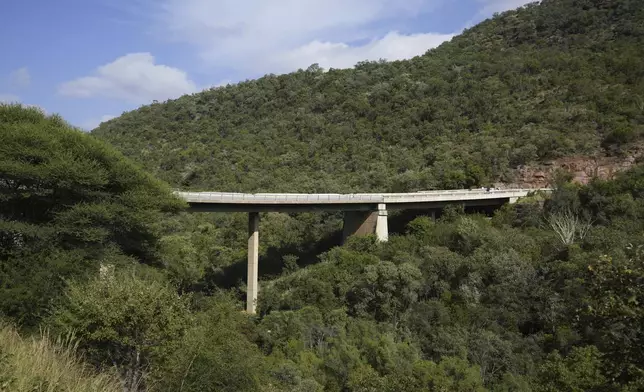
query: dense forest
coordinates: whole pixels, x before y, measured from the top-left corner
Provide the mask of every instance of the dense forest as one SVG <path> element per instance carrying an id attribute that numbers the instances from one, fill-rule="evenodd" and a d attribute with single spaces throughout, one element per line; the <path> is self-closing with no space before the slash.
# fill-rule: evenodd
<path id="1" fill-rule="evenodd" d="M 632 0 L 546 0 L 486 21 L 427 54 L 408 61 L 363 63 L 350 70 L 309 70 L 263 78 L 147 106 L 106 123 L 89 135 L 32 107 L 0 105 L 0 391 L 151 391 L 344 391 L 436 391 L 633 392 L 644 388 L 644 164 L 607 180 L 596 178 L 586 185 L 572 183 L 570 174 L 561 171 L 552 178 L 552 194 L 535 193 L 490 215 L 466 214 L 461 205 L 448 206 L 435 220 L 418 212 L 390 216 L 391 236 L 384 244 L 372 236 L 352 237 L 340 245 L 341 216 L 329 213 L 261 214 L 259 314 L 242 313 L 245 288 L 246 216 L 242 214 L 189 214 L 171 192 L 172 187 L 235 191 L 390 191 L 477 186 L 509 179 L 516 166 L 573 154 L 625 155 L 640 142 L 644 124 L 644 2 Z"/>
<path id="2" fill-rule="evenodd" d="M 241 312 L 240 287 L 230 287 L 193 267 L 205 256 L 194 252 L 198 244 L 215 253 L 217 243 L 209 239 L 207 226 L 196 228 L 190 242 L 176 233 L 188 216 L 166 186 L 148 175 L 109 146 L 33 108 L 0 105 L 0 180 L 2 200 L 0 207 L 0 313 L 25 336 L 47 330 L 33 341 L 5 324 L 0 327 L 0 385 L 3 391 L 115 391 L 162 391 L 638 391 L 644 389 L 644 240 L 644 167 L 637 167 L 609 181 L 597 179 L 585 186 L 570 183 L 564 174 L 558 177 L 552 195 L 535 194 L 498 210 L 492 218 L 465 214 L 457 205 L 446 209 L 439 220 L 421 216 L 408 223 L 404 232 L 381 244 L 372 236 L 350 238 L 345 245 L 324 250 L 312 265 L 300 268 L 294 256 L 285 257 L 283 273 L 262 282 L 259 315 L 251 316 Z M 190 277 L 202 279 L 202 284 L 185 285 Z"/>
<path id="3" fill-rule="evenodd" d="M 173 186 L 217 191 L 307 192 L 401 191 L 458 188 L 510 181 L 517 166 L 573 154 L 625 154 L 644 129 L 644 9 L 640 0 L 545 0 L 539 5 L 530 5 L 483 22 L 423 56 L 396 62 L 364 62 L 349 70 L 323 70 L 313 64 L 309 69 L 281 76 L 274 75 L 146 106 L 101 125 L 93 134 L 115 145 L 118 149 Z"/>

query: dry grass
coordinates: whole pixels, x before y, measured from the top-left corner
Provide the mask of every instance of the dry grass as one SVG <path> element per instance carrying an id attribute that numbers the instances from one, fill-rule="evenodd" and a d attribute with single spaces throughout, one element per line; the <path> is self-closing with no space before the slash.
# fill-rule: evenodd
<path id="1" fill-rule="evenodd" d="M 0 323 L 0 392 L 121 392 L 121 387 L 116 378 L 110 375 L 102 374 L 97 374 L 89 369 L 79 358 L 76 353 L 76 346 L 68 339 L 51 340 L 45 332 L 39 338 L 22 338 L 14 328 Z"/>

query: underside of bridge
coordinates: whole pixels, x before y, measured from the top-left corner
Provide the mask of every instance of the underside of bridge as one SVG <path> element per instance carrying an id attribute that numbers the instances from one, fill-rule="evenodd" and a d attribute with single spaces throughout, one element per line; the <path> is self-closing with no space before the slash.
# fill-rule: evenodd
<path id="1" fill-rule="evenodd" d="M 375 234 L 380 241 L 388 241 L 388 226 L 386 205 L 380 203 L 377 210 L 373 211 L 345 211 L 343 223 L 343 242 L 349 237 L 355 235 L 361 236 Z M 247 276 L 247 300 L 246 311 L 251 314 L 255 314 L 256 312 L 259 289 L 258 271 L 259 261 L 259 227 L 260 217 L 259 212 L 249 212 Z"/>
<path id="2" fill-rule="evenodd" d="M 435 211 L 443 208 L 447 205 L 457 203 L 466 205 L 470 207 L 497 207 L 509 202 L 514 203 L 518 199 L 512 197 L 506 198 L 459 201 L 410 202 L 394 204 L 360 202 L 356 203 L 320 204 L 293 204 L 213 203 L 190 203 L 190 212 L 249 212 L 248 259 L 247 286 L 247 312 L 251 314 L 256 313 L 259 290 L 258 274 L 259 256 L 259 229 L 260 213 L 272 211 L 288 213 L 310 211 L 343 211 L 344 215 L 343 228 L 343 242 L 349 237 L 355 235 L 359 236 L 375 234 L 380 241 L 387 241 L 389 236 L 387 207 L 398 209 L 414 209 L 431 210 L 433 217 Z"/>
<path id="3" fill-rule="evenodd" d="M 379 241 L 385 242 L 389 239 L 388 217 L 387 204 L 378 204 L 367 206 L 351 206 L 349 210 L 344 210 L 342 240 L 345 241 L 351 236 L 357 236 L 376 235 Z M 259 256 L 259 212 L 249 212 L 248 254 L 247 293 L 247 304 L 246 309 L 248 313 L 252 314 L 256 313 L 259 290 L 258 274 Z M 431 206 L 436 208 L 436 203 Z M 433 217 L 434 212 L 430 213 Z"/>
<path id="4" fill-rule="evenodd" d="M 385 204 L 379 204 L 377 210 L 373 211 L 344 211 L 343 228 L 343 242 L 349 237 L 353 235 L 361 236 L 375 234 L 380 241 L 388 241 L 388 224 L 387 217 L 388 215 Z"/>

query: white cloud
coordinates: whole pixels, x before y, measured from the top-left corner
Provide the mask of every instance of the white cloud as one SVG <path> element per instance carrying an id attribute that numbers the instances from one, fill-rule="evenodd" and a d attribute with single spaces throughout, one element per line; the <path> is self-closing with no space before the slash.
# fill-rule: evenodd
<path id="1" fill-rule="evenodd" d="M 93 76 L 82 77 L 59 85 L 59 93 L 63 95 L 83 98 L 92 97 L 104 97 L 122 100 L 138 104 L 148 103 L 154 100 L 162 101 L 198 91 L 195 83 L 189 79 L 187 74 L 182 70 L 165 65 L 155 64 L 155 58 L 149 53 L 132 53 L 121 57 L 110 63 L 99 67 Z"/>
<path id="2" fill-rule="evenodd" d="M 233 80 L 229 79 L 224 79 L 214 84 L 209 84 L 203 87 L 204 90 L 215 89 L 228 86 L 236 83 Z"/>
<path id="3" fill-rule="evenodd" d="M 21 101 L 19 97 L 15 95 L 11 94 L 0 94 L 0 103 L 18 103 Z"/>
<path id="4" fill-rule="evenodd" d="M 445 0 L 273 0 L 269 2 L 262 0 L 161 0 L 157 10 L 158 24 L 162 34 L 195 47 L 206 64 L 224 69 L 232 68 L 242 74 L 275 73 L 288 72 L 317 62 L 324 67 L 344 68 L 352 66 L 358 61 L 385 58 L 390 60 L 411 57 L 422 53 L 452 36 L 441 34 L 421 34 L 405 35 L 391 31 L 382 26 L 403 21 L 422 12 L 427 12 Z M 367 41 L 367 44 L 353 45 L 356 41 Z"/>
<path id="5" fill-rule="evenodd" d="M 483 3 L 483 7 L 480 11 L 480 15 L 489 16 L 496 12 L 501 12 L 509 10 L 518 8 L 527 4 L 534 2 L 536 0 L 478 0 L 478 2 Z"/>
<path id="6" fill-rule="evenodd" d="M 24 88 L 29 86 L 31 82 L 31 77 L 29 72 L 26 67 L 22 67 L 12 72 L 9 76 L 9 80 L 11 85 L 18 88 Z"/>
<path id="7" fill-rule="evenodd" d="M 281 73 L 307 67 L 313 63 L 318 63 L 324 68 L 348 68 L 360 61 L 384 59 L 391 60 L 408 58 L 421 54 L 447 40 L 462 29 L 463 25 L 438 33 L 429 26 L 412 30 L 407 29 L 423 18 L 413 19 L 424 14 L 440 12 L 439 6 L 447 4 L 449 0 L 207 0 L 137 0 L 133 3 L 146 5 L 135 12 L 138 16 L 151 15 L 155 22 L 154 32 L 156 36 L 193 47 L 201 60 L 205 71 L 238 80 L 267 73 Z M 476 16 L 466 26 L 494 13 L 516 8 L 531 2 L 531 0 L 475 0 L 473 5 L 462 11 Z M 406 32 L 400 32 L 404 25 Z"/>
<path id="8" fill-rule="evenodd" d="M 377 39 L 361 46 L 352 46 L 342 43 L 337 43 L 314 41 L 296 49 L 272 58 L 271 62 L 275 64 L 275 68 L 284 68 L 288 67 L 305 68 L 314 63 L 318 63 L 323 68 L 348 68 L 365 59 L 376 60 L 383 58 L 391 61 L 412 58 L 451 39 L 454 35 L 436 34 L 431 33 L 423 34 L 404 35 L 397 32 L 391 32 L 381 39 Z"/>
<path id="9" fill-rule="evenodd" d="M 108 121 L 116 117 L 117 116 L 109 115 L 104 115 L 97 119 L 91 119 L 81 124 L 81 128 L 82 128 L 89 131 L 94 129 L 98 127 L 101 123 Z"/>

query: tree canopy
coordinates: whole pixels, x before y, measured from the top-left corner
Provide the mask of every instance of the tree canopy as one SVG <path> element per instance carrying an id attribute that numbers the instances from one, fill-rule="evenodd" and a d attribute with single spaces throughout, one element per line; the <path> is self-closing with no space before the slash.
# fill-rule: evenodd
<path id="1" fill-rule="evenodd" d="M 626 154 L 640 139 L 644 118 L 644 71 L 639 63 L 644 56 L 644 3 L 639 0 L 547 0 L 490 19 L 436 49 L 409 61 L 359 63 L 355 69 L 323 71 L 316 66 L 287 75 L 266 77 L 139 108 L 85 135 L 59 118 L 16 105 L 0 105 L 0 316 L 17 321 L 25 335 L 36 326 L 60 334 L 73 333 L 86 362 L 105 373 L 96 378 L 96 389 L 112 390 L 112 375 L 119 376 L 123 391 L 410 391 L 549 391 L 631 392 L 644 390 L 644 166 L 639 165 L 608 180 L 594 179 L 585 185 L 570 183 L 565 175 L 556 177 L 552 194 L 534 194 L 499 209 L 491 216 L 469 214 L 455 205 L 434 216 L 390 216 L 391 240 L 381 244 L 374 236 L 354 237 L 339 247 L 340 218 L 332 213 L 262 214 L 259 314 L 243 314 L 247 217 L 240 214 L 187 214 L 157 176 L 177 187 L 256 191 L 302 191 L 405 190 L 470 186 L 508 178 L 516 165 L 578 153 Z M 24 374 L 33 363 L 17 356 L 27 344 L 0 345 L 0 390 L 21 384 L 30 390 L 62 387 L 49 381 L 52 374 L 61 381 L 95 379 L 70 356 L 54 355 L 73 364 L 66 372 Z M 0 337 L 20 343 L 13 330 L 0 325 Z M 65 349 L 44 340 L 44 348 Z M 123 153 L 150 171 L 149 175 Z"/>
<path id="2" fill-rule="evenodd" d="M 66 279 L 97 270 L 101 261 L 128 263 L 131 259 L 152 265 L 160 263 L 158 252 L 157 221 L 161 213 L 180 210 L 183 203 L 172 196 L 167 186 L 152 177 L 108 145 L 70 126 L 57 116 L 47 116 L 37 109 L 3 104 L 0 108 L 0 224 L 0 312 L 28 324 L 34 324 L 59 293 Z"/>

